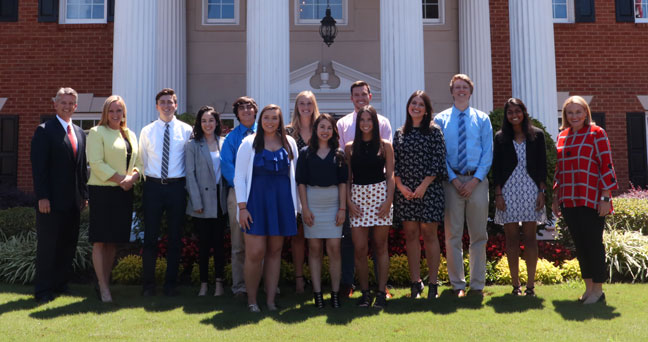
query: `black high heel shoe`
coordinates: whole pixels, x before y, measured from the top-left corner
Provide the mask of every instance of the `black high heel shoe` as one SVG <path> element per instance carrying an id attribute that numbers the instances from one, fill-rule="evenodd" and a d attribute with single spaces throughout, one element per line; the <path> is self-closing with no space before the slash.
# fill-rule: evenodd
<path id="1" fill-rule="evenodd" d="M 339 292 L 332 291 L 331 294 L 331 306 L 334 308 L 340 308 Z"/>
<path id="2" fill-rule="evenodd" d="M 322 292 L 314 292 L 314 302 L 316 307 L 319 308 L 324 308 L 324 302 Z"/>

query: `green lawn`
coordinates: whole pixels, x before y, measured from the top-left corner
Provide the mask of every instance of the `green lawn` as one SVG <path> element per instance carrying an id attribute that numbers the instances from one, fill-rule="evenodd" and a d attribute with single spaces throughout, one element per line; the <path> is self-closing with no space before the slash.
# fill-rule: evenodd
<path id="1" fill-rule="evenodd" d="M 72 289 L 80 296 L 65 296 L 45 305 L 37 306 L 31 295 L 32 287 L 0 284 L 0 341 L 7 341 L 250 341 L 409 341 L 433 341 L 440 338 L 448 341 L 648 341 L 648 285 L 617 284 L 605 286 L 607 305 L 599 304 L 584 306 L 574 301 L 583 291 L 582 284 L 568 283 L 560 285 L 536 287 L 537 298 L 509 297 L 510 287 L 488 286 L 484 300 L 475 297 L 453 298 L 448 287 L 441 287 L 442 297 L 433 302 L 408 299 L 409 289 L 398 289 L 384 311 L 357 307 L 347 300 L 341 309 L 335 310 L 329 307 L 322 310 L 314 309 L 310 294 L 298 295 L 285 293 L 276 301 L 284 308 L 278 313 L 247 313 L 245 301 L 228 297 L 196 297 L 197 288 L 183 287 L 181 296 L 173 298 L 162 297 L 144 298 L 139 296 L 139 286 L 114 286 L 115 304 L 102 304 L 96 299 L 91 285 L 73 285 Z"/>

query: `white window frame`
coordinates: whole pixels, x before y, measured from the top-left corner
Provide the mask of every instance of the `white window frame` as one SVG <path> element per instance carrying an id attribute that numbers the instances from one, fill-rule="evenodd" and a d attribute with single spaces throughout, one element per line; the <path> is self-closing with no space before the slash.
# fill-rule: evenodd
<path id="1" fill-rule="evenodd" d="M 67 0 L 59 0 L 59 24 L 107 24 L 108 8 L 108 0 L 102 0 L 104 3 L 103 9 L 104 8 L 103 18 L 99 19 L 67 19 Z"/>
<path id="2" fill-rule="evenodd" d="M 320 25 L 322 18 L 316 19 L 301 19 L 299 13 L 299 9 L 300 9 L 299 5 L 299 0 L 294 0 L 294 18 L 295 16 L 294 25 Z M 336 25 L 348 25 L 348 0 L 342 0 L 342 19 L 335 18 L 336 22 Z"/>
<path id="3" fill-rule="evenodd" d="M 648 23 L 648 17 L 642 18 L 637 18 L 635 13 L 635 23 Z M 638 5 L 637 0 L 633 0 L 633 9 L 635 12 L 636 14 L 636 5 Z M 642 4 L 648 1 L 644 0 L 640 3 Z M 643 14 L 648 16 L 648 14 L 645 13 Z M 646 11 L 647 13 L 648 11 L 648 10 Z"/>
<path id="4" fill-rule="evenodd" d="M 437 19 L 433 19 L 423 18 L 423 24 L 426 25 L 443 25 L 445 22 L 445 0 L 438 0 L 439 6 L 439 18 Z M 423 13 L 420 14 L 423 15 Z M 421 3 L 422 5 L 422 0 Z"/>
<path id="5" fill-rule="evenodd" d="M 575 21 L 575 15 L 574 10 L 575 12 L 574 1 L 572 0 L 566 0 L 567 14 L 567 18 L 554 18 L 553 15 L 553 0 L 552 1 L 552 13 L 553 23 L 574 23 Z"/>
<path id="6" fill-rule="evenodd" d="M 240 22 L 240 0 L 234 0 L 234 18 L 216 19 L 208 18 L 208 0 L 202 0 L 202 25 L 238 25 Z"/>
<path id="7" fill-rule="evenodd" d="M 93 125 L 91 126 L 96 126 L 99 122 L 101 119 L 101 113 L 86 112 L 84 113 L 74 113 L 71 118 L 73 122 L 78 121 L 93 121 Z M 89 133 L 89 129 L 84 129 L 85 134 L 87 135 Z M 83 125 L 79 123 L 79 126 L 83 129 Z"/>

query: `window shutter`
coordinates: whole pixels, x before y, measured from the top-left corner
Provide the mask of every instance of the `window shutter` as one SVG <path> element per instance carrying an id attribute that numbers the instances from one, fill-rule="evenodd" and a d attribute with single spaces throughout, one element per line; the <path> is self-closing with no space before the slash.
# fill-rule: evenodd
<path id="1" fill-rule="evenodd" d="M 633 0 L 615 0 L 616 14 L 616 22 L 634 22 L 634 17 Z"/>
<path id="2" fill-rule="evenodd" d="M 14 22 L 18 21 L 18 0 L 9 0 L 5 1 L 0 1 L 0 22 Z"/>
<path id="3" fill-rule="evenodd" d="M 595 11 L 594 0 L 574 0 L 575 12 L 575 22 L 595 22 Z"/>
<path id="4" fill-rule="evenodd" d="M 107 11 L 107 21 L 109 22 L 113 22 L 114 20 L 114 12 L 115 0 L 108 0 L 107 3 L 108 6 Z"/>
<path id="5" fill-rule="evenodd" d="M 39 5 L 38 10 L 38 22 L 58 22 L 59 0 L 39 0 L 38 5 Z"/>

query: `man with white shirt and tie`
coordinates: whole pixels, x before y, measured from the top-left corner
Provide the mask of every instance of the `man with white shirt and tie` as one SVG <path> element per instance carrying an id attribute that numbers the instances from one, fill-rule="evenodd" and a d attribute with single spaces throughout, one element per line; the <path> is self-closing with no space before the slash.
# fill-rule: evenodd
<path id="1" fill-rule="evenodd" d="M 469 106 L 469 101 L 475 85 L 467 75 L 458 74 L 453 76 L 450 82 L 450 91 L 454 101 L 454 105 L 435 116 L 434 121 L 443 131 L 447 150 L 446 161 L 449 179 L 444 183 L 445 201 L 445 218 L 444 225 L 449 279 L 457 297 L 464 297 L 466 285 L 463 263 L 462 236 L 465 222 L 468 228 L 470 239 L 469 255 L 470 261 L 470 294 L 482 296 L 485 284 L 486 266 L 486 245 L 488 237 L 486 227 L 488 215 L 488 184 L 487 175 L 492 162 L 492 146 L 493 142 L 491 122 L 487 114 Z"/>
<path id="2" fill-rule="evenodd" d="M 176 118 L 175 113 L 177 109 L 177 98 L 173 89 L 164 88 L 156 96 L 156 108 L 159 114 L 159 118 L 142 129 L 140 136 L 140 151 L 146 179 L 144 183 L 143 204 L 145 231 L 143 253 L 143 287 L 142 296 L 155 296 L 155 267 L 162 215 L 166 211 L 168 240 L 167 257 L 167 266 L 164 287 L 164 294 L 168 296 L 178 295 L 177 284 L 178 271 L 182 244 L 181 240 L 183 228 L 186 204 L 185 181 L 185 166 L 184 147 L 192 132 L 192 127 Z"/>

